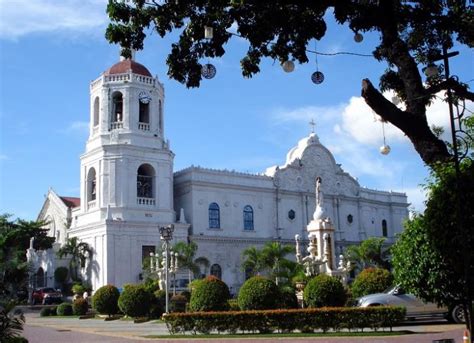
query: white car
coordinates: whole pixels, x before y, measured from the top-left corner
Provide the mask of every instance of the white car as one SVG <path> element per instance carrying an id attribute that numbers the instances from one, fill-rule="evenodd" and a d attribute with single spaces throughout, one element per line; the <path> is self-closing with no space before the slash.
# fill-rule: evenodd
<path id="1" fill-rule="evenodd" d="M 455 323 L 465 323 L 464 309 L 461 305 L 457 305 L 449 309 L 445 307 L 438 307 L 438 305 L 430 302 L 426 303 L 411 294 L 405 293 L 399 286 L 395 286 L 382 293 L 372 294 L 359 298 L 357 302 L 357 307 L 363 307 L 387 305 L 397 306 L 401 306 L 405 307 L 407 312 L 406 317 L 408 319 L 427 317 L 443 317 Z"/>

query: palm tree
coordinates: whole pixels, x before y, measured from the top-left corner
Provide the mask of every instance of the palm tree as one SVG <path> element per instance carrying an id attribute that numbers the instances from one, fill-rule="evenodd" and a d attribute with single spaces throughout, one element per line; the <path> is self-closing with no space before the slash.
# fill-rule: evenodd
<path id="1" fill-rule="evenodd" d="M 21 310 L 15 308 L 16 304 L 11 301 L 0 306 L 0 337 L 3 337 L 0 342 L 6 342 L 13 341 L 20 336 L 22 330 L 25 322 L 25 318 Z"/>
<path id="2" fill-rule="evenodd" d="M 287 255 L 293 252 L 294 248 L 289 245 L 283 245 L 279 242 L 267 242 L 262 249 L 261 254 L 264 266 L 271 270 L 271 276 L 275 278 L 276 284 L 278 285 L 280 276 L 286 275 L 285 271 L 293 268 L 295 263 L 285 258 Z"/>
<path id="3" fill-rule="evenodd" d="M 361 242 L 360 245 L 349 246 L 345 253 L 347 260 L 351 262 L 357 269 L 362 270 L 369 267 L 376 267 L 388 269 L 390 268 L 390 264 L 388 260 L 389 252 L 388 250 L 384 248 L 384 245 L 386 238 L 371 237 Z"/>
<path id="4" fill-rule="evenodd" d="M 190 284 L 193 276 L 198 277 L 201 271 L 200 265 L 203 265 L 208 268 L 209 262 L 207 258 L 201 257 L 195 259 L 195 255 L 199 246 L 194 242 L 187 243 L 183 242 L 179 242 L 174 245 L 172 250 L 178 253 L 178 262 L 179 268 L 188 268 L 188 274 L 189 282 Z"/>
<path id="5" fill-rule="evenodd" d="M 242 256 L 243 257 L 242 268 L 245 271 L 249 270 L 252 275 L 259 275 L 264 269 L 264 263 L 263 259 L 262 252 L 255 247 L 254 246 L 250 246 L 243 251 Z"/>
<path id="6" fill-rule="evenodd" d="M 90 259 L 92 255 L 92 250 L 87 243 L 83 242 L 78 242 L 78 237 L 68 238 L 68 239 L 65 245 L 60 248 L 57 253 L 58 257 L 61 258 L 69 254 L 71 257 L 69 264 L 69 268 L 71 272 L 71 276 L 74 281 L 79 280 L 78 274 L 78 270 L 79 266 L 84 269 L 88 257 Z"/>

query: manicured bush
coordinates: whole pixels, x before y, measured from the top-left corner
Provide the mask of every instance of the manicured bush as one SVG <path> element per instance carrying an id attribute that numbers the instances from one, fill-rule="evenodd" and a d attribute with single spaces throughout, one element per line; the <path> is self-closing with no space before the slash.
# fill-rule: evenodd
<path id="1" fill-rule="evenodd" d="M 280 290 L 280 294 L 278 308 L 283 309 L 293 309 L 298 308 L 298 302 L 295 291 L 296 290 L 291 287 L 287 286 L 285 287 L 281 287 Z"/>
<path id="2" fill-rule="evenodd" d="M 126 315 L 132 317 L 139 317 L 148 316 L 151 308 L 152 296 L 142 285 L 137 285 L 129 284 L 124 286 L 124 289 L 120 296 L 118 300 L 118 304 L 121 311 Z"/>
<path id="3" fill-rule="evenodd" d="M 184 296 L 185 297 L 186 297 L 188 303 L 190 300 L 191 296 L 191 292 L 189 291 L 182 291 L 180 294 Z"/>
<path id="4" fill-rule="evenodd" d="M 229 309 L 228 301 L 230 298 L 230 294 L 228 286 L 221 280 L 213 276 L 209 276 L 193 285 L 189 307 L 190 311 L 225 311 Z"/>
<path id="5" fill-rule="evenodd" d="M 171 297 L 169 307 L 170 305 L 170 311 L 173 312 L 185 312 L 187 301 L 186 297 L 180 294 L 176 294 Z"/>
<path id="6" fill-rule="evenodd" d="M 72 287 L 72 291 L 74 294 L 78 294 L 78 295 L 82 296 L 85 291 L 86 291 L 86 287 L 81 284 L 82 283 L 74 283 Z"/>
<path id="7" fill-rule="evenodd" d="M 43 317 L 50 316 L 51 314 L 51 309 L 47 307 L 43 308 L 42 308 L 40 312 L 40 316 Z"/>
<path id="8" fill-rule="evenodd" d="M 369 294 L 378 293 L 382 292 L 391 286 L 393 281 L 393 276 L 388 270 L 380 268 L 367 268 L 358 274 L 351 286 L 352 294 L 354 298 L 358 298 Z"/>
<path id="9" fill-rule="evenodd" d="M 69 316 L 73 314 L 73 312 L 72 305 L 69 303 L 60 303 L 62 304 L 58 305 L 56 312 L 58 316 Z"/>
<path id="10" fill-rule="evenodd" d="M 259 276 L 254 276 L 256 277 L 249 278 L 242 286 L 239 291 L 238 300 L 239 307 L 243 310 L 255 310 L 274 309 L 278 307 L 279 305 L 280 292 L 277 285 L 272 280 Z"/>
<path id="11" fill-rule="evenodd" d="M 320 308 L 252 311 L 228 312 L 209 312 L 171 313 L 163 318 L 171 334 L 190 332 L 208 333 L 212 331 L 233 333 L 237 331 L 250 332 L 269 332 L 277 330 L 284 332 L 291 332 L 297 330 L 304 332 L 311 332 L 318 330 L 325 332 L 329 330 L 338 331 L 342 329 L 352 330 L 370 328 L 375 330 L 382 327 L 390 328 L 404 319 L 406 310 L 402 307 L 370 307 L 366 308 Z"/>
<path id="12" fill-rule="evenodd" d="M 344 305 L 347 297 L 345 290 L 340 280 L 334 277 L 324 274 L 320 274 L 309 281 L 304 290 L 303 297 L 306 306 L 311 307 L 336 306 L 340 306 Z"/>
<path id="13" fill-rule="evenodd" d="M 240 308 L 238 304 L 238 300 L 236 299 L 229 299 L 228 302 L 229 306 L 229 310 L 232 311 L 240 311 Z"/>
<path id="14" fill-rule="evenodd" d="M 57 306 L 53 306 L 55 307 L 51 307 L 50 310 L 50 316 L 57 316 Z"/>
<path id="15" fill-rule="evenodd" d="M 111 285 L 105 285 L 97 290 L 92 298 L 92 306 L 94 310 L 101 314 L 113 315 L 118 312 L 118 300 L 120 295 L 118 290 L 115 286 Z"/>
<path id="16" fill-rule="evenodd" d="M 76 315 L 85 315 L 88 311 L 88 301 L 82 298 L 77 298 L 79 299 L 74 300 L 73 305 L 72 303 L 73 314 Z"/>
<path id="17" fill-rule="evenodd" d="M 69 272 L 67 267 L 59 267 L 55 269 L 54 274 L 55 281 L 60 284 L 61 284 L 65 283 L 68 278 L 68 272 Z"/>
<path id="18" fill-rule="evenodd" d="M 153 318 L 160 318 L 165 311 L 166 298 L 166 294 L 165 290 L 158 290 L 153 293 L 153 295 L 150 310 L 150 317 Z"/>

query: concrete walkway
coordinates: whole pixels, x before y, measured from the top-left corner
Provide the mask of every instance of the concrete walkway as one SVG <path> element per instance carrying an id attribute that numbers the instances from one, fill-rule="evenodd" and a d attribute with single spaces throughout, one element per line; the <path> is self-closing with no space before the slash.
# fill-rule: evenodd
<path id="1" fill-rule="evenodd" d="M 38 311 L 25 310 L 26 322 L 24 336 L 29 339 L 29 343 L 58 342 L 65 342 L 69 343 L 82 342 L 144 342 L 152 340 L 144 337 L 151 335 L 169 335 L 166 325 L 160 322 L 148 322 L 136 324 L 132 321 L 124 320 L 105 321 L 101 319 L 89 319 L 46 317 L 40 317 Z M 160 339 L 160 341 L 179 343 L 189 341 L 235 342 L 239 341 L 252 342 L 270 342 L 274 341 L 283 342 L 291 341 L 304 342 L 344 342 L 348 343 L 361 342 L 391 343 L 395 342 L 406 343 L 410 342 L 423 343 L 431 343 L 435 340 L 451 338 L 457 343 L 462 343 L 464 325 L 447 324 L 445 321 L 425 323 L 414 323 L 393 328 L 398 331 L 411 331 L 417 333 L 403 336 L 381 337 L 355 337 L 301 338 L 247 338 L 225 339 L 201 339 L 197 336 L 192 339 Z"/>

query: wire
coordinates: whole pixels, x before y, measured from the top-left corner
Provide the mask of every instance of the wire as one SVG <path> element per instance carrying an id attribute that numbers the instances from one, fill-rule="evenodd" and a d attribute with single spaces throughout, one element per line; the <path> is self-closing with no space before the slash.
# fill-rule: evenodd
<path id="1" fill-rule="evenodd" d="M 373 57 L 373 55 L 371 54 L 365 54 L 350 52 L 344 52 L 346 51 L 330 53 L 324 52 L 320 52 L 315 50 L 305 49 L 306 52 L 315 54 L 316 55 L 328 56 L 347 55 L 363 57 Z M 228 31 L 226 32 L 234 36 L 245 39 L 244 37 L 236 33 L 230 32 Z M 275 45 L 275 43 L 269 42 L 268 43 L 268 44 L 273 45 Z"/>

